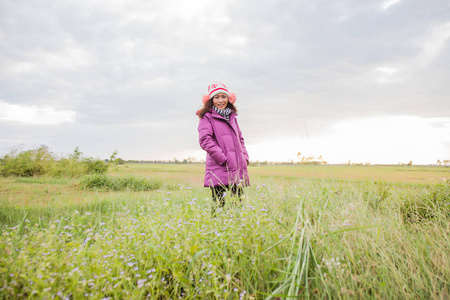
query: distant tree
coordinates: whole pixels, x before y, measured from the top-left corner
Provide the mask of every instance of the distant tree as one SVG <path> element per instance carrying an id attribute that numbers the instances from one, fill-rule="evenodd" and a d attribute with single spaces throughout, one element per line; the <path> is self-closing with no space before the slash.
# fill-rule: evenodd
<path id="1" fill-rule="evenodd" d="M 79 151 L 79 147 L 77 145 L 73 151 L 73 153 L 69 155 L 69 158 L 75 160 L 79 160 L 82 154 L 82 153 L 83 152 Z"/>
<path id="2" fill-rule="evenodd" d="M 117 159 L 118 151 L 119 150 L 115 149 L 110 156 L 108 163 L 109 165 L 115 167 L 113 168 L 117 169 L 118 165 L 120 162 L 118 158 Z"/>
<path id="3" fill-rule="evenodd" d="M 297 158 L 299 159 L 299 163 L 302 164 L 322 165 L 324 165 L 328 162 L 324 161 L 324 160 L 322 155 L 321 155 L 317 157 L 313 155 L 306 156 L 302 156 L 300 152 L 297 153 Z"/>

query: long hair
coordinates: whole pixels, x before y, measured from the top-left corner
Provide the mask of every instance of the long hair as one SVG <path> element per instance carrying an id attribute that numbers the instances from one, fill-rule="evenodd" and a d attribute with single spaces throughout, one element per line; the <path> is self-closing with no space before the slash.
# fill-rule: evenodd
<path id="1" fill-rule="evenodd" d="M 204 107 L 200 109 L 195 113 L 197 114 L 199 118 L 201 118 L 208 112 L 212 109 L 213 105 L 213 100 L 212 98 L 205 102 Z M 237 109 L 236 108 L 232 103 L 228 101 L 227 107 L 234 111 L 236 113 L 237 113 Z"/>

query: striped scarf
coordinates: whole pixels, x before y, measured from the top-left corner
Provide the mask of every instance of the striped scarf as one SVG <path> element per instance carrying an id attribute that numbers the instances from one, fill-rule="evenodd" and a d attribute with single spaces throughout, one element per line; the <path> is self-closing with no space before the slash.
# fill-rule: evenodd
<path id="1" fill-rule="evenodd" d="M 220 109 L 214 106 L 213 105 L 213 109 L 223 117 L 229 122 L 230 120 L 230 115 L 232 111 L 231 109 L 227 107 L 223 110 Z"/>

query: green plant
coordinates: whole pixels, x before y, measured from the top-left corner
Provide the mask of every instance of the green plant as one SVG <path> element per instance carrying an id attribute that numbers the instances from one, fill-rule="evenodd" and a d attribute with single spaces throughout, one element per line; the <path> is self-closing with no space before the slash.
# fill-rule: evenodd
<path id="1" fill-rule="evenodd" d="M 364 197 L 371 208 L 376 209 L 380 208 L 386 200 L 388 200 L 392 193 L 393 188 L 391 184 L 384 181 L 375 181 L 374 183 L 369 185 L 368 183 L 365 184 Z"/>
<path id="2" fill-rule="evenodd" d="M 84 164 L 86 171 L 87 174 L 105 174 L 108 168 L 108 164 L 101 160 L 92 158 L 87 158 L 83 160 L 82 159 L 82 164 Z"/>
<path id="3" fill-rule="evenodd" d="M 433 219 L 441 215 L 441 214 L 450 218 L 450 182 L 440 183 L 430 187 L 412 196 L 406 198 L 401 209 L 403 216 L 405 222 L 419 222 Z"/>
<path id="4" fill-rule="evenodd" d="M 152 182 L 144 178 L 140 178 L 135 176 L 123 177 L 112 177 L 102 174 L 94 174 L 90 175 L 85 175 L 80 181 L 80 187 L 83 189 L 97 189 L 109 191 L 119 191 L 123 190 L 136 191 L 146 191 L 155 190 L 161 187 L 161 184 L 158 182 Z"/>
<path id="5" fill-rule="evenodd" d="M 49 151 L 48 146 L 40 146 L 40 148 L 23 151 L 19 149 L 14 149 L 9 153 L 0 158 L 0 175 L 5 177 L 12 176 L 24 177 L 39 176 L 64 177 L 78 177 L 87 174 L 102 174 L 106 173 L 108 166 L 103 160 L 91 158 L 82 158 L 78 147 L 75 148 L 74 152 L 66 157 L 59 158 Z"/>
<path id="6" fill-rule="evenodd" d="M 15 149 L 0 159 L 0 174 L 3 176 L 17 176 L 26 177 L 43 175 L 51 168 L 51 164 L 54 163 L 54 159 L 48 148 L 45 146 L 40 146 L 39 148 L 25 151 L 19 151 L 19 149 Z"/>

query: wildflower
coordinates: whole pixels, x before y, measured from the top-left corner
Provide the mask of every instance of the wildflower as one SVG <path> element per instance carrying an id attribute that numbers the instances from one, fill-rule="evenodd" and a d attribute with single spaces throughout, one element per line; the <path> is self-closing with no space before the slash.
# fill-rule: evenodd
<path id="1" fill-rule="evenodd" d="M 232 279 L 230 274 L 227 274 L 226 277 L 227 282 L 230 283 Z"/>
<path id="2" fill-rule="evenodd" d="M 146 281 L 147 283 L 147 279 L 141 279 L 143 280 L 139 280 L 137 281 L 138 287 L 142 287 L 143 286 Z"/>
<path id="3" fill-rule="evenodd" d="M 348 221 L 350 220 L 344 220 L 343 225 L 344 226 L 351 226 L 352 224 Z"/>

